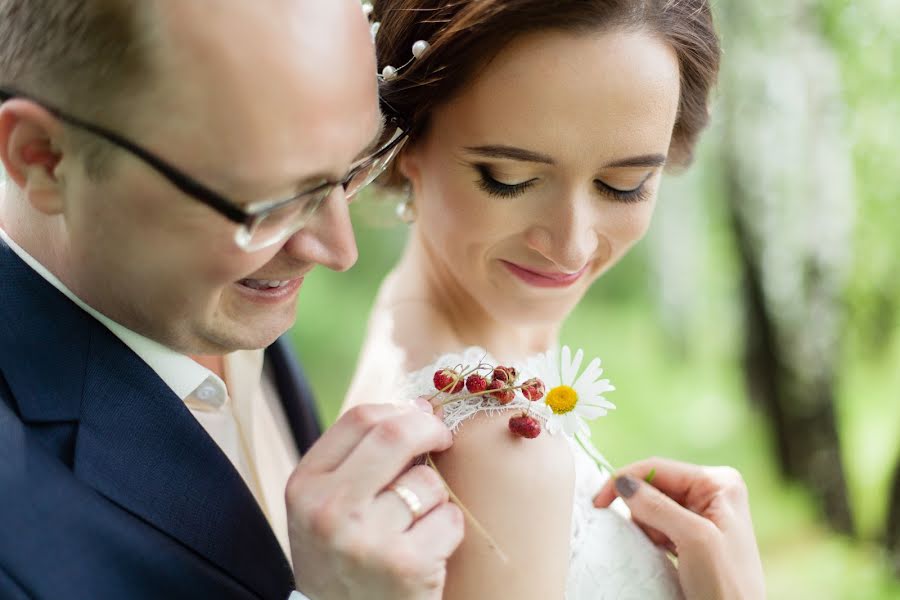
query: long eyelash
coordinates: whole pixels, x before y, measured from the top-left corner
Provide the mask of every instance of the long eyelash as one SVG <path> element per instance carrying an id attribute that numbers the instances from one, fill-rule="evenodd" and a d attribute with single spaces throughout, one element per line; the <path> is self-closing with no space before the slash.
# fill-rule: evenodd
<path id="1" fill-rule="evenodd" d="M 637 187 L 631 190 L 620 190 L 610 186 L 599 180 L 595 180 L 595 184 L 599 191 L 613 199 L 615 201 L 625 203 L 638 203 L 647 200 L 649 195 L 647 189 L 646 180 Z"/>
<path id="2" fill-rule="evenodd" d="M 479 188 L 490 195 L 502 198 L 509 198 L 517 196 L 533 185 L 534 181 L 531 180 L 511 185 L 502 183 L 493 178 L 487 165 L 475 165 L 480 177 L 478 183 Z"/>

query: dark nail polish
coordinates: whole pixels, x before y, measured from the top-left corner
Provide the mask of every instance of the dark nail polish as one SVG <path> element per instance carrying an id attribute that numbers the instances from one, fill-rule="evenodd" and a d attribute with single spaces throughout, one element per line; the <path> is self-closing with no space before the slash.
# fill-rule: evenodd
<path id="1" fill-rule="evenodd" d="M 615 485 L 618 495 L 626 499 L 631 498 L 637 490 L 639 485 L 638 482 L 631 477 L 626 475 L 616 477 Z"/>

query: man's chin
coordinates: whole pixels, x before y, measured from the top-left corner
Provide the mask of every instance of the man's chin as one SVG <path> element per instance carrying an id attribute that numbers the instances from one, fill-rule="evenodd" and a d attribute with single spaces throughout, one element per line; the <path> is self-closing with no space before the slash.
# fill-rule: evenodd
<path id="1" fill-rule="evenodd" d="M 288 319 L 272 319 L 265 322 L 249 324 L 245 323 L 222 325 L 209 330 L 202 336 L 204 348 L 202 354 L 226 354 L 240 350 L 253 350 L 266 348 L 288 331 L 295 321 L 295 317 Z M 194 355 L 198 352 L 190 352 Z"/>

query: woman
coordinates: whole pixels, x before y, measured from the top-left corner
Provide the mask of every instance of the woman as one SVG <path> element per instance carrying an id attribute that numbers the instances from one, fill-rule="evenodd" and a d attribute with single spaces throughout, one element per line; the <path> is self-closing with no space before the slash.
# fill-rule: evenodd
<path id="1" fill-rule="evenodd" d="M 403 213 L 413 223 L 405 254 L 381 287 L 346 406 L 429 393 L 435 372 L 456 364 L 530 364 L 535 355 L 557 348 L 559 327 L 590 286 L 643 236 L 650 223 L 663 168 L 685 166 L 707 118 L 707 100 L 718 70 L 719 45 L 705 0 L 473 0 L 448 3 L 435 0 L 384 0 L 374 8 L 384 111 L 401 123 L 409 136 L 387 185 L 409 190 Z M 596 510 L 593 499 L 602 507 L 612 502 L 612 485 L 573 436 L 543 435 L 526 442 L 505 432 L 509 414 L 492 398 L 468 400 L 468 411 L 449 410 L 445 420 L 458 432 L 453 448 L 436 459 L 440 471 L 494 540 L 471 531 L 449 565 L 444 598 L 542 599 L 723 597 L 737 589 L 751 597 L 762 587 L 752 530 L 745 525 L 736 543 L 751 560 L 747 577 L 726 560 L 711 578 L 684 549 L 727 547 L 709 528 L 674 511 L 654 488 L 640 482 L 650 464 L 635 465 L 616 484 L 619 495 L 630 496 L 647 534 L 614 510 Z M 702 515 L 722 489 L 734 487 L 715 472 L 716 484 L 678 499 Z M 689 466 L 655 461 L 664 472 L 659 489 L 674 488 L 673 478 Z M 405 488 L 398 495 L 414 510 L 416 498 L 430 492 Z M 688 569 L 676 572 L 663 547 L 679 552 Z M 726 512 L 746 511 L 745 499 L 735 492 Z M 720 519 L 717 533 L 730 528 Z M 665 508 L 672 519 L 658 520 Z"/>

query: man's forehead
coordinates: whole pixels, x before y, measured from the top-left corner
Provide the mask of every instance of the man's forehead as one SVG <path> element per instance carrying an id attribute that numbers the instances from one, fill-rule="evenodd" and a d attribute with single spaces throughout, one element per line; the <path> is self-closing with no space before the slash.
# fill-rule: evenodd
<path id="1" fill-rule="evenodd" d="M 291 172 L 295 182 L 300 174 L 298 157 L 306 157 L 304 176 L 342 169 L 368 146 L 381 119 L 378 107 L 374 51 L 365 19 L 356 0 L 306 0 L 246 2 L 242 0 L 201 0 L 189 2 L 166 0 L 165 27 L 171 28 L 172 44 L 162 51 L 173 73 L 169 79 L 175 90 L 161 103 L 171 109 L 172 118 L 187 121 L 179 126 L 178 136 L 185 128 L 199 140 L 206 137 L 208 147 L 197 152 L 214 152 L 235 161 L 235 175 L 247 168 L 257 181 Z"/>

